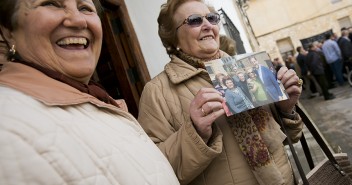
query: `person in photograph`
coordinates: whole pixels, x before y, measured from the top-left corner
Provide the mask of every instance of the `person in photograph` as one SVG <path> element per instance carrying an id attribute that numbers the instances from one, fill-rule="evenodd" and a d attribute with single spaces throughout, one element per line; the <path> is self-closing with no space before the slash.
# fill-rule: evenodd
<path id="1" fill-rule="evenodd" d="M 237 74 L 238 72 L 239 67 L 238 66 L 236 63 L 233 63 L 228 66 L 230 66 L 230 70 L 229 74 L 233 79 L 235 82 L 239 82 L 240 80 Z"/>
<path id="2" fill-rule="evenodd" d="M 203 0 L 167 0 L 161 7 L 158 19 L 159 36 L 170 58 L 163 71 L 145 85 L 140 99 L 138 120 L 149 136 L 158 146 L 170 162 L 181 184 L 194 185 L 210 185 L 225 184 L 248 185 L 260 184 L 264 185 L 293 184 L 293 175 L 283 142 L 288 137 L 297 142 L 302 134 L 302 118 L 293 110 L 301 94 L 301 88 L 298 77 L 295 72 L 282 67 L 277 75 L 287 90 L 290 99 L 246 111 L 227 117 L 222 105 L 225 99 L 214 87 L 206 69 L 203 63 L 230 56 L 219 49 L 220 15 L 206 5 Z M 290 131 L 288 135 L 283 134 L 278 123 L 274 117 L 275 113 L 281 113 L 285 127 Z"/>
<path id="3" fill-rule="evenodd" d="M 223 80 L 222 79 L 226 76 L 222 73 L 217 73 L 215 76 L 215 81 L 216 85 L 214 86 L 216 90 L 219 90 L 217 91 L 221 92 L 222 96 L 224 96 L 225 92 L 225 91 L 227 88 L 225 84 L 223 84 Z"/>
<path id="4" fill-rule="evenodd" d="M 261 81 L 265 88 L 266 93 L 268 94 L 270 99 L 275 102 L 283 99 L 283 94 L 280 87 L 278 82 L 275 76 L 269 68 L 265 66 L 259 64 L 259 63 L 255 56 L 251 56 L 249 59 L 250 63 L 255 67 L 253 67 L 253 71 L 256 75 Z M 294 71 L 295 70 L 289 69 L 290 70 Z"/>
<path id="5" fill-rule="evenodd" d="M 226 85 L 227 89 L 225 92 L 225 97 L 227 104 L 229 108 L 233 114 L 245 111 L 246 110 L 254 108 L 254 107 L 250 100 L 245 94 L 239 86 L 237 86 L 232 78 L 225 77 L 222 82 Z"/>
<path id="6" fill-rule="evenodd" d="M 252 70 L 248 71 L 248 73 L 249 77 L 247 81 L 249 88 L 250 86 L 250 91 L 253 95 L 254 96 L 256 101 L 255 101 L 258 106 L 264 105 L 270 103 L 266 93 L 265 90 L 265 89 L 261 81 L 260 80 Z"/>
<path id="7" fill-rule="evenodd" d="M 90 81 L 99 59 L 103 40 L 103 27 L 99 15 L 99 1 L 91 0 L 57 0 L 52 1 L 34 0 L 0 0 L 0 23 L 1 33 L 6 44 L 7 58 L 0 75 L 0 185 L 18 185 L 22 184 L 41 185 L 72 185 L 83 184 L 90 185 L 94 184 L 105 185 L 137 185 L 146 184 L 153 185 L 180 184 L 171 166 L 166 158 L 145 132 L 134 117 L 128 111 L 123 100 L 116 101 L 94 82 Z"/>
<path id="8" fill-rule="evenodd" d="M 252 102 L 255 102 L 255 98 L 254 97 L 250 91 L 247 83 L 247 79 L 244 71 L 242 70 L 241 70 L 237 72 L 237 75 L 239 79 L 239 81 L 235 83 L 242 89 L 242 90 Z"/>
<path id="9" fill-rule="evenodd" d="M 225 97 L 225 92 L 227 88 L 225 84 L 223 84 L 223 78 L 226 76 L 222 73 L 217 73 L 215 76 L 216 85 L 214 87 L 216 90 L 220 92 L 223 97 Z M 222 104 L 224 109 L 226 113 L 226 115 L 230 115 L 231 113 L 226 103 L 226 99 Z"/>

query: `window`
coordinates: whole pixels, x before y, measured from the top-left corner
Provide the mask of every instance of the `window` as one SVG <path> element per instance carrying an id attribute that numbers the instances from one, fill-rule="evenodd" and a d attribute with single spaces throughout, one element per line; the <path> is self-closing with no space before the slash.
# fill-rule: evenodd
<path id="1" fill-rule="evenodd" d="M 290 38 L 284 38 L 286 39 L 282 39 L 277 41 L 277 45 L 279 49 L 281 55 L 284 61 L 285 59 L 286 61 L 286 58 L 290 55 L 292 55 L 293 57 L 294 52 L 294 48 L 292 42 Z"/>
<path id="2" fill-rule="evenodd" d="M 241 54 L 246 53 L 243 43 L 243 42 L 241 39 L 239 31 L 237 29 L 231 20 L 227 15 L 223 9 L 220 9 L 219 12 L 222 17 L 222 22 L 225 29 L 226 35 L 227 35 L 232 38 L 232 39 L 236 41 L 236 52 L 237 54 Z"/>
<path id="3" fill-rule="evenodd" d="M 341 28 L 346 27 L 344 28 L 348 28 L 352 26 L 351 20 L 349 16 L 344 17 L 339 19 L 338 20 L 340 27 Z"/>

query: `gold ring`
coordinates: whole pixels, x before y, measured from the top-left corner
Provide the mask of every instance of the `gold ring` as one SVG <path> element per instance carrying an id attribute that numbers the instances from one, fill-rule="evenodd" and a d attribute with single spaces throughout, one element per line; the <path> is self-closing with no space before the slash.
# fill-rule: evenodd
<path id="1" fill-rule="evenodd" d="M 202 112 L 204 117 L 207 116 L 207 115 L 202 107 L 201 106 L 201 110 Z"/>
<path id="2" fill-rule="evenodd" d="M 301 79 L 299 79 L 297 83 L 297 86 L 300 87 L 303 85 L 303 80 Z"/>

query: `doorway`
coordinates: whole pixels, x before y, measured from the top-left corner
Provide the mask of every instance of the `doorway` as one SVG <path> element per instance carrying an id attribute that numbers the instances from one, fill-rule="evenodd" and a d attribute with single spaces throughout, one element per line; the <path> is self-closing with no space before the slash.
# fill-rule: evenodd
<path id="1" fill-rule="evenodd" d="M 114 99 L 124 99 L 126 102 L 130 113 L 136 117 L 138 116 L 138 106 L 141 93 L 145 84 L 151 79 L 148 71 L 134 30 L 125 4 L 123 0 L 99 0 L 104 8 L 104 12 L 101 18 L 104 36 L 101 54 L 93 79 L 100 83 Z"/>

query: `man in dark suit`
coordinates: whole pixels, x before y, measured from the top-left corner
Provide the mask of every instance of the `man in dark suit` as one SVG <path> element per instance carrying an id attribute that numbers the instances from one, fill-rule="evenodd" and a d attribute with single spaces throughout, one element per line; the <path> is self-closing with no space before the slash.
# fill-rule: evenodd
<path id="1" fill-rule="evenodd" d="M 328 86 L 327 81 L 325 75 L 322 56 L 318 53 L 317 48 L 317 46 L 313 44 L 310 44 L 309 46 L 309 50 L 307 55 L 306 58 L 308 70 L 312 73 L 319 84 L 319 86 L 320 86 L 325 100 L 330 100 L 335 98 L 335 96 L 328 91 Z"/>
<path id="2" fill-rule="evenodd" d="M 271 70 L 267 67 L 260 65 L 256 58 L 253 56 L 252 55 L 249 59 L 249 60 L 254 66 L 253 70 L 260 79 L 264 86 L 267 93 L 274 102 L 281 100 L 283 97 L 283 95 L 276 77 Z"/>
<path id="3" fill-rule="evenodd" d="M 307 98 L 311 98 L 315 97 L 311 89 L 312 87 L 314 91 L 315 89 L 315 92 L 320 90 L 321 91 L 319 86 L 316 81 L 314 77 L 309 70 L 308 70 L 306 57 L 308 53 L 303 47 L 299 46 L 295 49 L 298 53 L 296 60 L 301 70 L 301 74 L 304 81 L 304 82 L 303 86 L 305 87 L 304 89 L 307 93 Z"/>
<path id="4" fill-rule="evenodd" d="M 352 43 L 348 36 L 349 36 L 349 32 L 346 28 L 342 28 L 344 29 L 341 29 L 341 36 L 338 42 L 338 44 L 341 50 L 342 55 L 344 62 L 344 66 L 347 66 L 351 71 L 352 69 Z"/>
<path id="5" fill-rule="evenodd" d="M 352 26 L 348 28 L 349 34 L 349 36 L 348 36 L 351 41 L 352 41 Z"/>

